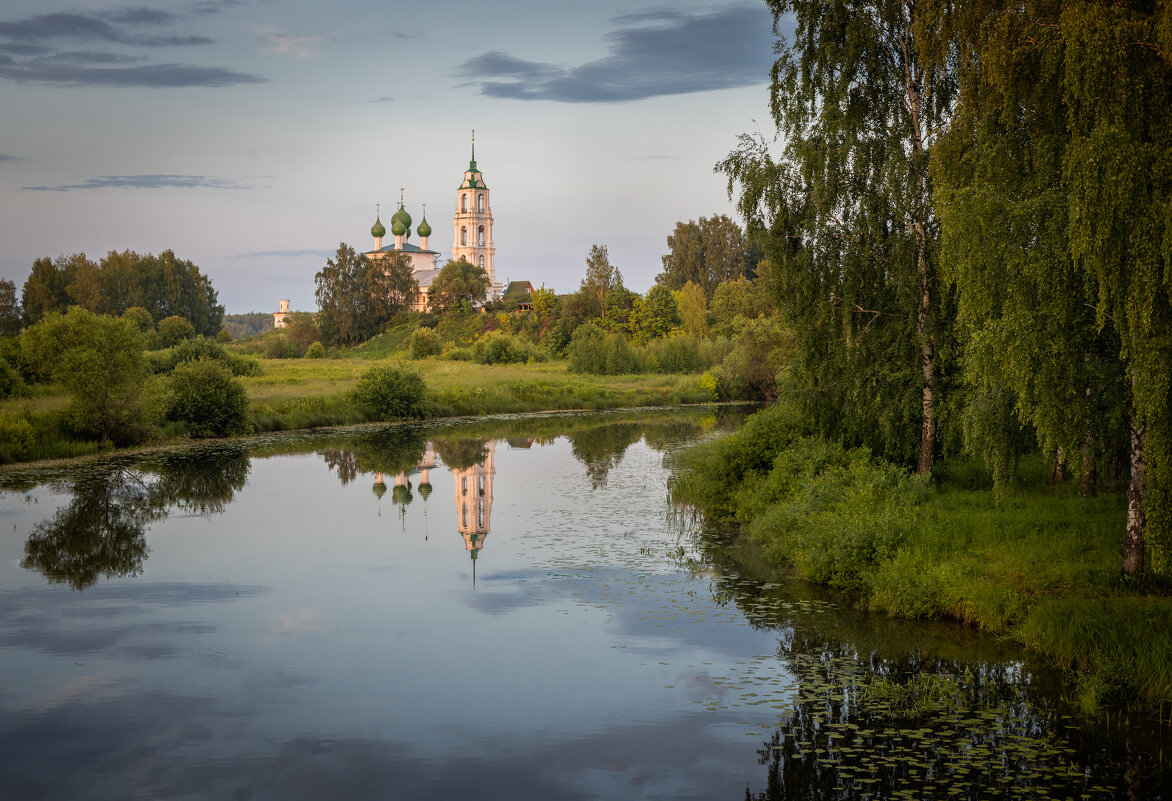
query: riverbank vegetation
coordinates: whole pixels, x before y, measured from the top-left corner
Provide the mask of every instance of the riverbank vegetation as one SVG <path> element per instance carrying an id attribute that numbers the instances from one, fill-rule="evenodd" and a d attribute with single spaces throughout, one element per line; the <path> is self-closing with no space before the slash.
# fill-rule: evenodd
<path id="1" fill-rule="evenodd" d="M 864 608 L 904 618 L 950 618 L 1017 639 L 1077 672 L 1079 700 L 1089 710 L 1101 701 L 1123 701 L 1133 691 L 1144 705 L 1154 710 L 1172 703 L 1172 600 L 1150 585 L 1124 580 L 1117 532 L 1126 514 L 1121 494 L 1080 495 L 1075 485 L 1053 485 L 1048 465 L 1037 455 L 1022 461 L 1016 472 L 1018 490 L 1012 496 L 997 496 L 982 464 L 950 459 L 938 465 L 935 483 L 858 448 L 849 448 L 818 436 L 796 407 L 783 402 L 753 416 L 740 431 L 677 456 L 672 497 L 701 509 L 710 525 L 742 528 L 770 561 L 789 564 L 800 577 L 853 593 Z"/>

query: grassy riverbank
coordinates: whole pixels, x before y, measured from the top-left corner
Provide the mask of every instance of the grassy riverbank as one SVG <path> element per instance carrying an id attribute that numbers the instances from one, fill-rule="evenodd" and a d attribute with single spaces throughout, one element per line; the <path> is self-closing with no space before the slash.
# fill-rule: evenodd
<path id="1" fill-rule="evenodd" d="M 1121 580 L 1121 543 L 1125 506 L 1119 493 L 1085 498 L 1070 486 L 1052 486 L 1041 462 L 1023 462 L 1017 493 L 997 500 L 989 489 L 976 486 L 964 464 L 939 470 L 936 485 L 874 458 L 864 450 L 849 450 L 804 435 L 796 414 L 776 406 L 751 418 L 741 431 L 680 456 L 673 491 L 678 500 L 698 506 L 713 525 L 741 525 L 770 560 L 789 564 L 805 579 L 854 592 L 864 607 L 904 618 L 952 618 L 1022 642 L 1078 674 L 1077 691 L 1083 708 L 1135 698 L 1146 708 L 1166 717 L 1172 704 L 1172 598 L 1160 587 Z"/>
<path id="2" fill-rule="evenodd" d="M 716 400 L 712 390 L 701 385 L 701 376 L 661 374 L 602 376 L 568 373 L 565 362 L 549 362 L 525 365 L 483 365 L 465 361 L 419 360 L 402 363 L 422 375 L 426 386 L 426 418 L 554 410 L 592 410 L 703 403 Z M 247 393 L 252 429 L 259 432 L 302 429 L 367 422 L 370 417 L 353 401 L 352 392 L 363 372 L 376 365 L 392 363 L 381 359 L 349 358 L 341 359 L 261 360 L 261 374 L 239 378 Z M 3 418 L 19 428 L 21 461 L 78 456 L 97 451 L 97 443 L 70 431 L 62 415 L 69 398 L 49 388 L 38 388 L 35 395 L 0 402 Z M 182 431 L 164 427 L 158 431 L 155 441 L 182 439 Z"/>

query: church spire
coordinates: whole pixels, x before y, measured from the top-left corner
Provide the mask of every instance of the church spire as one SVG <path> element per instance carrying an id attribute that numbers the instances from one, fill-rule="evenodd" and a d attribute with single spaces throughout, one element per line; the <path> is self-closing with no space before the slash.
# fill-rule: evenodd
<path id="1" fill-rule="evenodd" d="M 479 171 L 477 169 L 475 157 L 475 132 L 473 128 L 472 133 L 471 158 L 469 170 L 473 172 Z"/>

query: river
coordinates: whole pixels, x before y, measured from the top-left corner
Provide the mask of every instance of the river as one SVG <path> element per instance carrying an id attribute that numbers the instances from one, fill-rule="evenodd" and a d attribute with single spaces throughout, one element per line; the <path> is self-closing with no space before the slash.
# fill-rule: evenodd
<path id="1" fill-rule="evenodd" d="M 548 416 L 278 435 L 0 475 L 0 693 L 0 799 L 481 799 L 1068 798 L 1159 798 L 1168 796 L 1167 730 L 1147 721 L 1079 714 L 1061 677 L 1012 645 L 954 625 L 894 622 L 856 612 L 849 598 L 821 591 L 759 562 L 752 548 L 733 536 L 711 533 L 667 500 L 671 452 L 739 425 L 736 411 L 697 410 Z"/>

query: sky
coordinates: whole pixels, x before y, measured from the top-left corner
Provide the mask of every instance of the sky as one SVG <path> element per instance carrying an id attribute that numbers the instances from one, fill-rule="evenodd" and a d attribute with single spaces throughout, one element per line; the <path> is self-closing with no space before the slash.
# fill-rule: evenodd
<path id="1" fill-rule="evenodd" d="M 0 276 L 22 286 L 35 259 L 84 252 L 96 260 L 111 250 L 174 251 L 210 277 L 227 312 L 274 311 L 283 297 L 297 310 L 315 310 L 314 277 L 341 242 L 369 251 L 377 203 L 386 224 L 401 194 L 416 226 L 426 203 L 432 249 L 450 257 L 456 196 L 476 133 L 476 161 L 491 192 L 498 277 L 567 292 L 577 289 L 591 245 L 605 245 L 629 288 L 643 293 L 654 281 L 675 223 L 733 211 L 724 177 L 712 171 L 744 132 L 769 131 L 768 82 L 773 40 L 771 16 L 761 0 L 720 5 L 682 0 L 669 3 L 433 0 L 412 3 L 353 0 L 167 0 L 140 5 L 94 0 L 6 0 L 0 14 Z"/>

